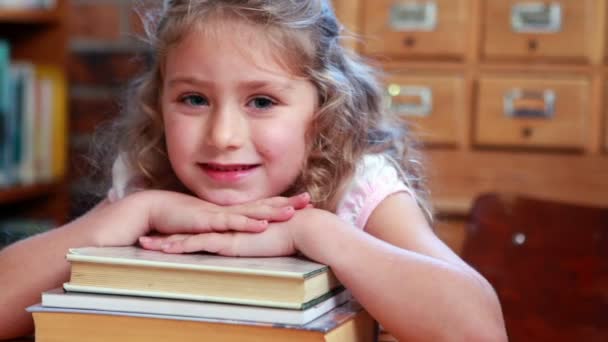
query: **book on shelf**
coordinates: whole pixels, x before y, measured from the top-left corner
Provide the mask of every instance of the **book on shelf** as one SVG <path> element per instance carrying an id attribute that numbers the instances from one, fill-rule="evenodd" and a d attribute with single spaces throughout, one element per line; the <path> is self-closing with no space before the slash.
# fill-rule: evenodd
<path id="1" fill-rule="evenodd" d="M 44 9 L 50 9 L 56 7 L 56 0 L 0 0 L 0 10 L 21 10 Z"/>
<path id="2" fill-rule="evenodd" d="M 9 124 L 8 117 L 12 101 L 10 94 L 11 87 L 10 64 L 10 45 L 8 41 L 0 39 L 0 187 L 5 186 L 9 183 L 9 179 L 8 168 L 10 157 L 8 148 L 10 139 L 8 135 L 9 133 Z"/>
<path id="3" fill-rule="evenodd" d="M 38 305 L 28 308 L 34 318 L 36 340 L 46 341 L 79 342 L 83 341 L 96 342 L 109 341 L 118 342 L 193 341 L 257 342 L 266 341 L 290 341 L 371 342 L 376 340 L 377 326 L 372 317 L 356 302 L 350 301 L 304 325 L 291 325 L 230 320 L 218 320 L 177 316 L 142 314 L 107 311 L 83 310 L 45 307 Z"/>
<path id="4" fill-rule="evenodd" d="M 342 286 L 329 267 L 300 257 L 280 257 L 258 258 L 229 257 L 207 254 L 169 254 L 131 247 L 89 247 L 70 249 L 66 257 L 71 264 L 70 280 L 63 287 L 68 291 L 85 292 L 191 300 L 261 306 L 304 310 L 333 295 L 335 290 Z"/>
<path id="5" fill-rule="evenodd" d="M 303 310 L 297 310 L 244 305 L 169 299 L 133 296 L 113 295 L 76 292 L 67 292 L 59 288 L 43 292 L 41 298 L 41 305 L 48 308 L 52 307 L 57 308 L 102 311 L 113 311 L 125 313 L 148 314 L 202 318 L 222 319 L 280 324 L 301 325 L 308 323 L 338 306 L 342 305 L 351 298 L 350 292 L 342 288 L 331 296 L 315 305 Z"/>
<path id="6" fill-rule="evenodd" d="M 47 183 L 63 178 L 65 171 L 67 148 L 67 109 L 66 105 L 67 91 L 65 76 L 61 68 L 53 65 L 39 64 L 28 61 L 10 61 L 10 42 L 0 40 L 0 188 L 41 183 Z"/>

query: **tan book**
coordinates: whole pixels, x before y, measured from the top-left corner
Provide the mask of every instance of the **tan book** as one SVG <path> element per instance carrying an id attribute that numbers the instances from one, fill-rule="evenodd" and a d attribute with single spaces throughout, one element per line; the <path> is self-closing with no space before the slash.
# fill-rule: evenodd
<path id="1" fill-rule="evenodd" d="M 28 309 L 34 315 L 36 342 L 154 342 L 178 341 L 182 342 L 207 341 L 238 342 L 286 341 L 297 342 L 327 341 L 332 342 L 375 342 L 377 331 L 376 324 L 372 317 L 355 302 L 349 302 L 331 311 L 306 325 L 287 325 L 232 321 L 227 320 L 187 319 L 181 317 L 150 315 L 139 315 L 105 311 L 89 312 L 78 310 L 46 308 L 41 306 L 35 306 Z"/>
<path id="2" fill-rule="evenodd" d="M 68 250 L 67 259 L 71 264 L 71 273 L 69 282 L 64 284 L 64 289 L 68 291 L 87 292 L 190 300 L 295 309 L 306 309 L 334 295 L 341 285 L 328 266 L 297 257 L 248 258 L 228 257 L 206 254 L 170 254 L 146 250 L 136 247 L 87 247 Z"/>

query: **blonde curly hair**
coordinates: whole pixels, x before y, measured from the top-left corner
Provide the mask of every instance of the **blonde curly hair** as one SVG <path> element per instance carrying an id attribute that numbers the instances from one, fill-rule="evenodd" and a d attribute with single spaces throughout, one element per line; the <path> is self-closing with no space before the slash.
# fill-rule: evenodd
<path id="1" fill-rule="evenodd" d="M 265 30 L 282 64 L 295 75 L 305 77 L 316 86 L 319 98 L 319 107 L 307 132 L 307 156 L 302 172 L 285 196 L 305 191 L 309 192 L 316 207 L 334 211 L 345 188 L 354 174 L 357 165 L 365 154 L 382 153 L 397 167 L 403 180 L 415 193 L 419 204 L 431 221 L 432 214 L 421 170 L 420 157 L 402 120 L 395 118 L 386 108 L 378 71 L 368 65 L 358 56 L 342 46 L 343 31 L 328 0 L 174 0 L 166 2 L 164 8 L 156 11 L 146 10 L 140 13 L 145 24 L 147 36 L 146 40 L 153 52 L 151 67 L 133 82 L 122 117 L 113 131 L 115 148 L 111 154 L 114 158 L 119 152 L 135 175 L 134 181 L 146 188 L 167 189 L 188 192 L 171 169 L 167 154 L 159 101 L 163 76 L 163 67 L 167 51 L 193 29 L 203 27 L 207 23 L 226 18 L 244 20 Z"/>

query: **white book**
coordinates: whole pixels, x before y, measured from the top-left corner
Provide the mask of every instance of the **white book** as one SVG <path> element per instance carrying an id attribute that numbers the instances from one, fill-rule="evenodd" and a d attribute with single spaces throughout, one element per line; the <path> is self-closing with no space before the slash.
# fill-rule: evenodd
<path id="1" fill-rule="evenodd" d="M 258 322 L 279 324 L 302 325 L 312 321 L 336 307 L 346 302 L 352 297 L 348 290 L 344 290 L 321 302 L 304 310 L 299 310 L 219 303 L 156 298 L 87 293 L 79 292 L 66 292 L 60 288 L 42 292 L 41 306 L 48 309 L 59 308 L 63 309 L 82 310 L 92 312 L 100 311 L 107 312 L 122 312 L 137 315 L 160 315 L 193 318 L 201 318 Z"/>

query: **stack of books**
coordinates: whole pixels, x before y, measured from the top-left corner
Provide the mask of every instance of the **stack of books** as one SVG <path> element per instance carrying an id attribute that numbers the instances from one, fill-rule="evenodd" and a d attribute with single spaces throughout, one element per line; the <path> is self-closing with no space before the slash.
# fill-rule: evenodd
<path id="1" fill-rule="evenodd" d="M 86 248 L 70 249 L 67 258 L 71 265 L 70 281 L 63 288 L 44 292 L 41 303 L 27 309 L 33 313 L 38 341 L 196 341 L 374 341 L 377 334 L 375 321 L 359 304 L 352 300 L 349 292 L 344 289 L 328 267 L 299 257 L 253 258 L 239 258 L 202 254 L 177 255 L 145 250 L 135 247 Z"/>

